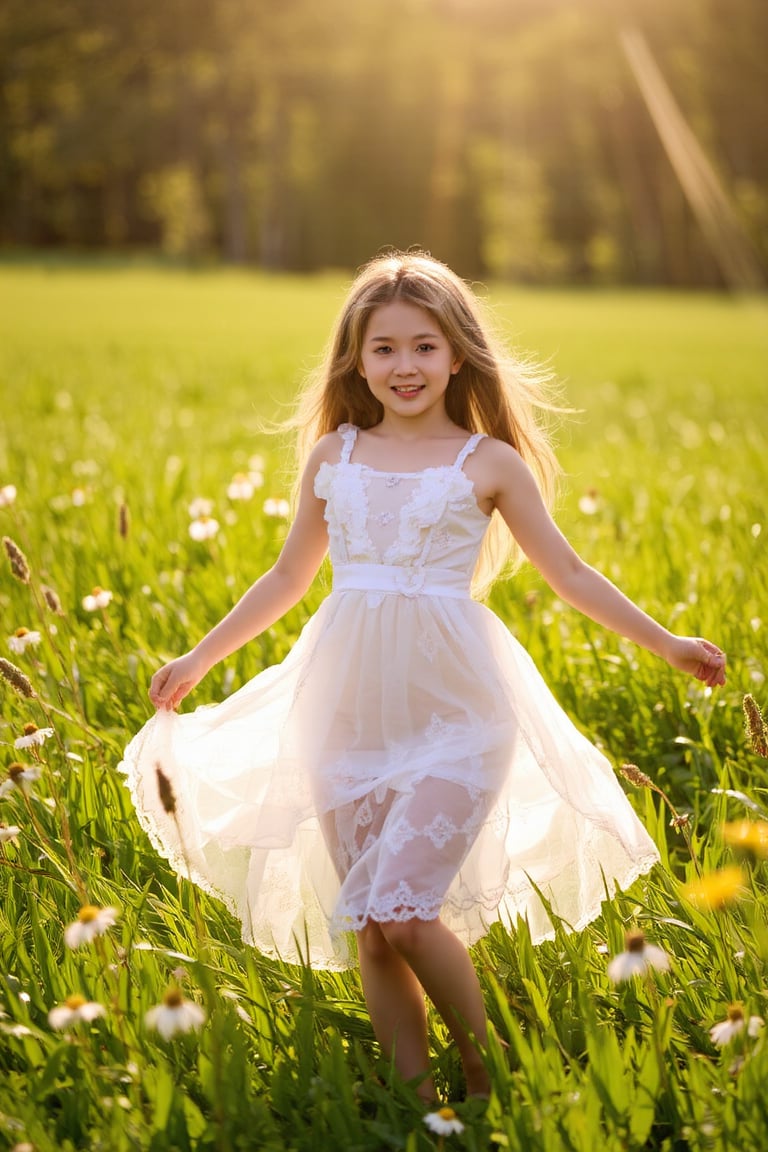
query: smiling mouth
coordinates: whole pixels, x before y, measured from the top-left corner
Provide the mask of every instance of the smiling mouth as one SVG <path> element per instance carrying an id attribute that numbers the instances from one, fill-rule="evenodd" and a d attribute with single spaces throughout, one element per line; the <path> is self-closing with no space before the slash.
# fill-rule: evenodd
<path id="1" fill-rule="evenodd" d="M 392 390 L 398 395 L 413 395 L 423 390 L 424 385 L 413 385 L 392 386 Z"/>

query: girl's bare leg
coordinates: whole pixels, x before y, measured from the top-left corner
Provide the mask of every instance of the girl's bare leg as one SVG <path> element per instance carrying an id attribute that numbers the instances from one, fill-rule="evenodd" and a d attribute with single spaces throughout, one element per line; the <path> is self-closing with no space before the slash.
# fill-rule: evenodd
<path id="1" fill-rule="evenodd" d="M 387 941 L 378 923 L 371 921 L 357 935 L 361 978 L 367 1005 L 376 1037 L 386 1057 L 394 1055 L 395 1065 L 400 1075 L 407 1080 L 422 1076 L 417 1092 L 427 1103 L 435 1100 L 434 1084 L 429 1074 L 429 1061 L 426 1008 L 423 989 L 409 964 Z"/>
<path id="2" fill-rule="evenodd" d="M 382 922 L 378 924 L 384 938 L 407 966 L 424 989 L 443 1019 L 458 1047 L 464 1069 L 468 1094 L 487 1094 L 490 1089 L 489 1076 L 475 1045 L 487 1045 L 487 1019 L 480 984 L 469 954 L 459 939 L 438 919 L 426 921 L 413 919 L 405 922 Z"/>

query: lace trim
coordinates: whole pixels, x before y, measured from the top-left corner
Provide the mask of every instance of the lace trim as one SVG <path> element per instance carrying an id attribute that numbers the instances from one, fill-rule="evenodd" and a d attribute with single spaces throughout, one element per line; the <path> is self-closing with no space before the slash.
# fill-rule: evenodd
<path id="1" fill-rule="evenodd" d="M 382 557 L 385 563 L 422 562 L 432 539 L 428 530 L 438 524 L 448 508 L 457 511 L 469 511 L 475 504 L 473 484 L 461 470 L 431 469 L 424 472 L 410 497 L 401 509 L 398 536 Z"/>

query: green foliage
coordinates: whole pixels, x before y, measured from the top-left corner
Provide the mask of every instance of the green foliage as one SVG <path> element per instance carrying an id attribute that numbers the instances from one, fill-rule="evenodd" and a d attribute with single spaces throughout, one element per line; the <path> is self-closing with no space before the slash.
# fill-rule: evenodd
<path id="1" fill-rule="evenodd" d="M 528 647 L 568 712 L 616 760 L 638 763 L 689 821 L 690 850 L 657 792 L 630 793 L 662 853 L 662 866 L 609 904 L 591 927 L 533 947 L 525 926 L 495 926 L 474 953 L 494 1029 L 487 1056 L 493 1084 L 492 1100 L 456 1103 L 466 1130 L 441 1144 L 425 1128 L 413 1086 L 400 1083 L 374 1043 L 356 972 L 314 973 L 267 960 L 241 945 L 238 927 L 219 903 L 177 880 L 137 828 L 117 766 L 123 745 L 149 714 L 145 687 L 160 659 L 178 652 L 221 615 L 278 552 L 286 522 L 263 514 L 263 499 L 285 497 L 290 483 L 283 447 L 259 431 L 284 405 L 318 353 L 343 287 L 335 278 L 294 280 L 240 275 L 34 266 L 0 273 L 1 486 L 16 485 L 17 498 L 0 509 L 0 530 L 24 549 L 33 575 L 29 585 L 16 581 L 2 557 L 0 648 L 30 679 L 37 696 L 25 699 L 0 680 L 0 762 L 23 760 L 43 769 L 29 796 L 18 790 L 0 798 L 0 822 L 21 827 L 18 838 L 0 844 L 0 1150 L 30 1141 L 38 1152 L 248 1150 L 507 1148 L 527 1152 L 759 1148 L 766 1130 L 766 1042 L 743 1031 L 720 1051 L 708 1031 L 734 1001 L 749 1015 L 766 1016 L 766 863 L 746 861 L 744 899 L 720 912 L 704 911 L 682 886 L 735 861 L 719 832 L 724 821 L 758 816 L 768 808 L 768 766 L 744 737 L 740 699 L 748 691 L 765 706 L 765 429 L 760 419 L 766 358 L 765 307 L 696 297 L 493 293 L 493 309 L 524 347 L 552 356 L 576 413 L 561 434 L 566 479 L 558 520 L 582 552 L 653 613 L 679 629 L 713 636 L 732 656 L 729 685 L 712 694 L 568 611 L 528 568 L 493 593 L 493 606 Z M 284 654 L 325 591 L 320 582 L 304 604 L 207 680 L 189 706 L 222 694 Z M 671 969 L 614 986 L 605 968 L 634 924 L 671 957 Z M 144 1019 L 171 985 L 206 1012 L 204 1026 L 165 1041 Z M 78 949 L 67 948 L 63 933 L 85 903 L 119 909 L 115 927 Z M 447 1099 L 462 1095 L 456 1055 L 436 1021 L 432 1039 L 438 1086 Z M 47 1013 L 75 993 L 103 1006 L 105 1015 L 57 1031 Z M 190 539 L 188 504 L 200 496 L 212 499 L 220 533 L 207 542 Z M 248 502 L 228 498 L 226 486 L 261 453 L 264 484 Z M 56 732 L 40 749 L 15 750 L 12 743 L 30 721 Z M 42 643 L 12 655 L 6 640 L 21 626 L 41 631 Z M 89 612 L 81 603 L 96 584 L 114 593 L 106 608 Z M 64 614 L 44 606 L 42 584 L 58 593 Z"/>
<path id="2" fill-rule="evenodd" d="M 155 251 L 170 260 L 201 266 L 214 259 L 288 270 L 355 267 L 385 245 L 422 244 L 465 274 L 533 283 L 720 285 L 724 279 L 710 248 L 712 238 L 735 222 L 768 265 L 768 150 L 765 145 L 768 99 L 762 47 L 768 38 L 768 10 L 761 0 L 504 0 L 290 0 L 283 4 L 194 0 L 150 6 L 143 0 L 96 6 L 65 0 L 4 0 L 0 34 L 0 245 L 22 250 L 52 244 L 67 250 Z M 644 35 L 682 114 L 727 192 L 728 206 L 705 237 L 676 176 L 621 48 L 621 33 L 635 27 Z M 701 199 L 708 199 L 712 180 L 696 170 Z"/>

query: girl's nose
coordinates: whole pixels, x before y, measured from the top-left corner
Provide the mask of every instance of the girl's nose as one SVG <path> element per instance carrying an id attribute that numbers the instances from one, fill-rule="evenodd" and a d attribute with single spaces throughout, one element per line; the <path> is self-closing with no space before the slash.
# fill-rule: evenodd
<path id="1" fill-rule="evenodd" d="M 402 355 L 399 359 L 395 369 L 397 376 L 409 376 L 413 374 L 415 370 L 414 366 L 409 355 Z"/>

